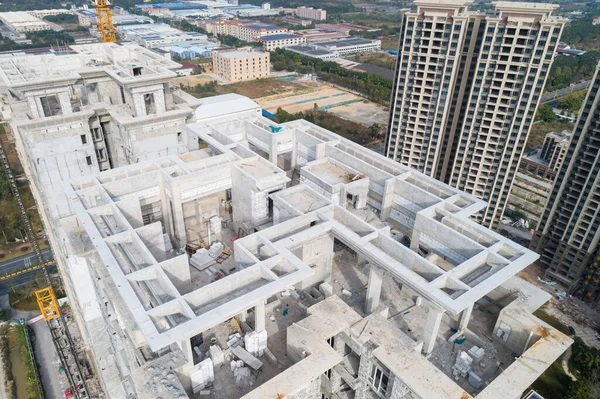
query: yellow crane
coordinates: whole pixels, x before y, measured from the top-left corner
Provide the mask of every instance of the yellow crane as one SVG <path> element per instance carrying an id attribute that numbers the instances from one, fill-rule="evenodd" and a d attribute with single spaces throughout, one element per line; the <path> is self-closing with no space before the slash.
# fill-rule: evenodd
<path id="1" fill-rule="evenodd" d="M 96 6 L 96 14 L 98 26 L 98 30 L 101 36 L 102 42 L 116 42 L 116 30 L 113 23 L 112 18 L 112 10 L 108 7 L 112 4 L 110 0 L 95 0 Z"/>

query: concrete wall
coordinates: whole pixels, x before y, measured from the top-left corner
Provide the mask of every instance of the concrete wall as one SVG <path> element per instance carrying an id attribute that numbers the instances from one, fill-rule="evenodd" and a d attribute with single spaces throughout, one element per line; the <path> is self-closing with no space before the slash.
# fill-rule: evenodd
<path id="1" fill-rule="evenodd" d="M 530 347 L 542 336 L 543 332 L 539 327 L 540 323 L 539 319 L 527 312 L 515 303 L 514 303 L 501 310 L 493 331 L 493 337 L 494 341 L 508 348 L 519 355 L 526 351 Z M 500 328 L 505 328 L 510 326 L 510 332 L 506 340 L 497 336 L 497 333 Z"/>
<path id="2" fill-rule="evenodd" d="M 286 398 L 291 399 L 321 399 L 320 379 L 315 379 L 309 385 L 304 387 L 297 391 L 286 396 Z"/>
<path id="3" fill-rule="evenodd" d="M 322 281 L 330 281 L 332 273 L 333 250 L 334 238 L 330 235 L 325 235 L 303 244 L 301 252 L 301 260 L 312 268 L 315 274 L 296 285 L 296 289 L 304 290 Z"/>

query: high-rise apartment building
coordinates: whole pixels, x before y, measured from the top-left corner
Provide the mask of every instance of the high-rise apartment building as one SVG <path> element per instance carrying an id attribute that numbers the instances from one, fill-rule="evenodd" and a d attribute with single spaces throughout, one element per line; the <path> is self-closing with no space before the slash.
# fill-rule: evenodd
<path id="1" fill-rule="evenodd" d="M 415 0 L 416 11 L 404 11 L 401 25 L 399 53 L 392 99 L 386 149 L 387 156 L 470 193 L 489 202 L 488 208 L 477 216 L 478 221 L 488 226 L 494 226 L 501 219 L 525 143 L 565 20 L 551 15 L 557 6 L 552 4 L 500 2 L 493 3 L 495 9 L 489 14 L 470 11 L 466 7 L 472 2 L 463 0 L 439 1 Z"/>
<path id="2" fill-rule="evenodd" d="M 554 186 L 532 245 L 541 254 L 540 263 L 547 268 L 546 275 L 568 285 L 571 288 L 576 288 L 581 282 L 582 293 L 592 298 L 596 298 L 600 292 L 599 288 L 600 274 L 598 270 L 598 242 L 600 238 L 600 161 L 597 156 L 600 146 L 600 75 L 597 70 L 582 108 L 566 153 L 565 160 L 557 174 Z"/>

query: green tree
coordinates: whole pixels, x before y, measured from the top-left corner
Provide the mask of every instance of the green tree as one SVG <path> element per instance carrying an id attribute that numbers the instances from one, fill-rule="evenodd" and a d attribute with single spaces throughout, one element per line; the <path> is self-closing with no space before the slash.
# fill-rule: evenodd
<path id="1" fill-rule="evenodd" d="M 582 92 L 569 93 L 558 100 L 558 105 L 560 109 L 569 112 L 573 113 L 577 113 L 581 107 L 585 98 L 586 92 L 582 90 Z"/>
<path id="2" fill-rule="evenodd" d="M 4 309 L 0 309 L 0 321 L 9 321 L 11 318 L 11 310 L 7 308 L 2 308 Z"/>
<path id="3" fill-rule="evenodd" d="M 373 123 L 373 124 L 369 126 L 369 133 L 372 138 L 376 138 L 380 135 L 381 131 L 381 125 L 380 125 L 377 123 Z"/>
<path id="4" fill-rule="evenodd" d="M 577 381 L 573 381 L 569 383 L 568 392 L 566 399 L 594 399 L 595 397 L 593 391 L 592 386 L 588 380 L 582 379 L 578 379 Z"/>
<path id="5" fill-rule="evenodd" d="M 546 104 L 541 104 L 538 108 L 537 112 L 536 113 L 535 119 L 544 122 L 552 122 L 556 120 L 556 116 L 553 111 L 552 107 Z"/>

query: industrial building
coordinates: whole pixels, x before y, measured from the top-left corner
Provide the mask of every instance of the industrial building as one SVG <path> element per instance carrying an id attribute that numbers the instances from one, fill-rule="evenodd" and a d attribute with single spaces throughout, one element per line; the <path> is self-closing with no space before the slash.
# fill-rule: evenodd
<path id="1" fill-rule="evenodd" d="M 283 48 L 291 46 L 300 45 L 306 43 L 306 39 L 298 35 L 284 34 L 280 34 L 278 35 L 274 35 L 262 36 L 260 39 L 264 50 L 269 51 L 273 50 L 277 48 Z"/>
<path id="2" fill-rule="evenodd" d="M 0 59 L 0 76 L 18 151 L 39 207 L 77 323 L 106 397 L 179 399 L 198 395 L 209 398 L 380 398 L 517 399 L 573 343 L 571 339 L 531 314 L 549 299 L 550 295 L 514 275 L 537 259 L 537 254 L 470 220 L 487 205 L 484 201 L 389 159 L 304 120 L 278 124 L 261 116 L 261 107 L 247 98 L 231 94 L 198 100 L 170 86 L 177 65 L 139 46 L 97 44 L 71 47 L 72 55 L 31 55 Z"/>
<path id="3" fill-rule="evenodd" d="M 318 42 L 335 40 L 340 39 L 344 39 L 350 37 L 347 34 L 319 29 L 308 29 L 304 30 L 298 30 L 294 31 L 294 34 L 304 37 L 307 43 L 309 44 Z"/>
<path id="4" fill-rule="evenodd" d="M 326 10 L 320 9 L 316 9 L 309 7 L 301 6 L 296 9 L 295 13 L 298 17 L 311 20 L 326 20 L 326 14 L 327 14 Z"/>
<path id="5" fill-rule="evenodd" d="M 359 54 L 379 51 L 381 48 L 381 41 L 358 38 L 348 38 L 346 39 L 342 39 L 327 41 L 321 41 L 313 42 L 307 45 L 296 45 L 287 47 L 287 49 L 298 53 L 304 55 L 324 60 L 339 58 L 352 54 Z"/>
<path id="6" fill-rule="evenodd" d="M 330 51 L 317 48 L 313 45 L 301 45 L 296 46 L 290 46 L 286 48 L 286 50 L 292 51 L 304 56 L 306 56 L 323 60 L 330 60 L 334 59 L 339 58 L 339 54 L 331 52 Z"/>
<path id="7" fill-rule="evenodd" d="M 0 12 L 0 21 L 10 29 L 16 33 L 33 32 L 41 31 L 50 29 L 48 24 L 39 18 L 34 16 L 27 12 L 23 11 L 12 11 L 8 12 Z"/>
<path id="8" fill-rule="evenodd" d="M 118 32 L 121 38 L 127 41 L 135 42 L 144 47 L 149 48 L 160 48 L 164 49 L 172 46 L 176 46 L 182 42 L 196 42 L 200 41 L 204 42 L 208 41 L 207 36 L 197 32 L 185 32 L 172 27 L 167 24 L 134 24 L 132 25 L 123 25 L 118 27 Z"/>
<path id="9" fill-rule="evenodd" d="M 535 236 L 532 245 L 541 255 L 540 262 L 546 269 L 546 277 L 560 282 L 566 285 L 570 292 L 578 294 L 590 301 L 597 301 L 600 295 L 600 262 L 598 242 L 600 238 L 600 195 L 599 188 L 600 178 L 597 155 L 599 146 L 597 122 L 599 117 L 599 102 L 600 74 L 597 68 L 589 88 L 570 140 L 565 142 L 559 137 L 544 143 L 543 150 L 551 159 L 558 153 L 558 158 L 565 158 L 556 173 L 556 184 L 554 185 Z M 566 153 L 560 146 L 565 145 Z"/>
<path id="10" fill-rule="evenodd" d="M 63 14 L 73 14 L 72 10 L 64 9 L 44 9 L 40 10 L 31 10 L 26 12 L 37 18 L 41 19 L 47 16 L 53 16 Z"/>
<path id="11" fill-rule="evenodd" d="M 346 39 L 342 39 L 313 43 L 313 46 L 318 49 L 325 50 L 333 53 L 337 53 L 341 57 L 352 54 L 358 54 L 371 52 L 375 52 L 381 50 L 381 42 L 378 38 L 373 40 L 360 38 L 348 38 Z"/>
<path id="12" fill-rule="evenodd" d="M 237 50 L 230 49 L 213 51 L 213 72 L 228 82 L 235 82 L 265 78 L 270 76 L 270 56 L 269 52 L 258 51 L 245 48 L 241 48 Z"/>
<path id="13" fill-rule="evenodd" d="M 234 19 L 232 20 L 218 20 L 206 24 L 206 28 L 207 32 L 215 34 L 229 35 L 241 40 L 248 42 L 259 42 L 261 37 L 266 36 L 285 34 L 288 34 L 288 29 L 274 25 L 267 24 L 256 21 L 247 21 Z"/>
<path id="14" fill-rule="evenodd" d="M 469 10 L 470 0 L 453 0 L 438 2 L 415 0 L 416 10 L 406 10 L 402 13 L 399 51 L 392 97 L 385 154 L 389 157 L 487 201 L 489 206 L 476 217 L 482 224 L 495 228 L 502 219 L 508 197 L 562 31 L 567 19 L 552 15 L 559 6 L 543 3 L 494 2 L 492 10 L 485 12 Z"/>

